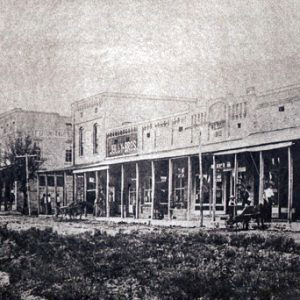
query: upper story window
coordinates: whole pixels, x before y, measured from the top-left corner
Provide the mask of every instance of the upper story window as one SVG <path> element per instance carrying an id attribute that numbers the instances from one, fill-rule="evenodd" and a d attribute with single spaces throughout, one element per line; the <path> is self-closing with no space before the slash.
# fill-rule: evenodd
<path id="1" fill-rule="evenodd" d="M 98 153 L 98 125 L 96 122 L 93 126 L 93 153 L 96 154 Z"/>
<path id="2" fill-rule="evenodd" d="M 84 137 L 83 134 L 84 136 L 84 131 L 83 127 L 80 127 L 79 130 L 79 156 L 83 156 L 84 152 L 84 145 L 83 141 Z"/>
<path id="3" fill-rule="evenodd" d="M 65 152 L 65 162 L 72 162 L 72 150 L 70 149 L 66 149 Z"/>
<path id="4" fill-rule="evenodd" d="M 229 116 L 232 120 L 237 119 L 246 118 L 247 114 L 247 104 L 246 102 L 242 102 L 240 103 L 234 104 L 228 107 L 228 114 Z"/>

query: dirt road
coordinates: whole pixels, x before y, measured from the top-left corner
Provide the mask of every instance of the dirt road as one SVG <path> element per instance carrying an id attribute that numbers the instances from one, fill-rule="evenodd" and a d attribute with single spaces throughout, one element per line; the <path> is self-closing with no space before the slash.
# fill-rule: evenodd
<path id="1" fill-rule="evenodd" d="M 105 233 L 109 235 L 115 235 L 119 233 L 125 233 L 129 234 L 133 232 L 137 232 L 144 233 L 156 231 L 169 231 L 180 234 L 196 233 L 203 230 L 208 231 L 212 231 L 226 234 L 230 232 L 223 229 L 213 229 L 198 228 L 168 227 L 152 226 L 143 224 L 119 222 L 117 223 L 113 222 L 96 220 L 90 217 L 82 220 L 64 220 L 56 219 L 51 217 L 43 218 L 23 216 L 0 216 L 0 226 L 4 226 L 9 229 L 18 230 L 25 230 L 31 228 L 37 228 L 43 230 L 52 228 L 53 231 L 63 235 L 75 235 L 83 233 L 89 233 L 93 234 L 96 232 Z M 249 234 L 254 233 L 259 233 L 265 235 L 282 232 L 286 235 L 293 237 L 297 243 L 300 243 L 300 232 L 276 230 L 248 230 Z M 231 231 L 231 235 L 235 233 Z"/>

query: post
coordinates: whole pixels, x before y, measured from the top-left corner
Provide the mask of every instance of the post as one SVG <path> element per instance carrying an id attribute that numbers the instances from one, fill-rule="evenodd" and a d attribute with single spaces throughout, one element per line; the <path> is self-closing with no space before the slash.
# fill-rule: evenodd
<path id="1" fill-rule="evenodd" d="M 75 174 L 73 174 L 73 182 L 74 186 L 73 191 L 73 202 L 76 203 L 77 201 L 77 175 Z"/>
<path id="2" fill-rule="evenodd" d="M 37 195 L 38 211 L 38 216 L 40 213 L 40 187 L 39 189 L 40 183 L 40 176 L 41 175 L 37 174 Z M 15 190 L 15 201 L 16 199 L 16 188 Z"/>
<path id="3" fill-rule="evenodd" d="M 226 214 L 227 208 L 227 176 L 224 176 L 224 181 L 222 185 L 222 192 L 224 196 L 224 210 Z"/>
<path id="4" fill-rule="evenodd" d="M 172 190 L 173 186 L 172 188 L 173 172 L 172 161 L 170 158 L 168 161 L 168 219 L 171 220 L 171 206 Z"/>
<path id="5" fill-rule="evenodd" d="M 95 199 L 97 202 L 98 204 L 99 192 L 99 176 L 98 171 L 95 171 Z M 94 215 L 95 217 L 99 216 L 96 214 L 99 214 L 98 209 L 99 211 L 99 204 L 95 205 L 95 200 L 93 204 L 93 209 Z"/>
<path id="6" fill-rule="evenodd" d="M 151 201 L 152 199 L 151 206 L 151 220 L 155 219 L 154 218 L 154 210 L 155 204 L 154 206 L 155 196 L 155 164 L 153 160 L 151 162 L 152 179 L 152 197 Z"/>
<path id="7" fill-rule="evenodd" d="M 188 178 L 187 195 L 187 220 L 191 219 L 190 218 L 191 210 L 191 203 L 192 185 L 192 169 L 191 156 L 188 156 Z"/>
<path id="8" fill-rule="evenodd" d="M 46 198 L 42 200 L 46 202 L 47 203 L 43 203 L 45 204 L 46 214 L 47 216 L 49 212 L 48 209 L 48 177 L 46 172 L 45 177 L 46 193 Z"/>
<path id="9" fill-rule="evenodd" d="M 238 175 L 238 166 L 237 153 L 235 153 L 234 156 L 234 185 L 233 190 L 235 202 L 234 211 L 234 216 L 236 216 L 237 212 L 237 191 Z"/>
<path id="10" fill-rule="evenodd" d="M 31 215 L 31 206 L 30 199 L 29 182 L 29 175 L 28 160 L 28 156 L 26 153 L 25 157 L 26 169 L 26 187 L 27 197 L 28 209 L 28 213 L 30 217 Z"/>
<path id="11" fill-rule="evenodd" d="M 67 176 L 66 171 L 64 171 L 63 176 L 63 205 L 64 207 L 67 203 Z"/>
<path id="12" fill-rule="evenodd" d="M 203 227 L 204 220 L 203 213 L 203 170 L 202 161 L 202 157 L 201 136 L 201 132 L 200 130 L 199 137 L 199 191 L 200 217 L 200 227 Z"/>
<path id="13" fill-rule="evenodd" d="M 30 155 L 26 153 L 25 155 L 20 155 L 15 157 L 18 158 L 25 158 L 25 164 L 26 180 L 26 191 L 27 195 L 28 209 L 29 216 L 31 216 L 31 206 L 30 199 L 29 182 L 29 170 L 28 161 L 28 157 L 34 157 L 37 155 Z"/>
<path id="14" fill-rule="evenodd" d="M 57 213 L 57 175 L 58 174 L 54 173 L 54 202 L 55 212 L 55 216 Z"/>
<path id="15" fill-rule="evenodd" d="M 107 173 L 106 188 L 106 213 L 107 219 L 110 215 L 109 199 L 109 174 L 110 176 L 109 171 L 109 169 L 107 169 Z"/>
<path id="16" fill-rule="evenodd" d="M 215 155 L 213 155 L 213 205 L 212 216 L 212 220 L 215 221 L 216 205 L 216 166 Z"/>
<path id="17" fill-rule="evenodd" d="M 19 182 L 15 181 L 15 208 L 17 212 L 18 209 L 18 183 Z M 2 190 L 0 185 L 0 193 L 2 193 Z"/>
<path id="18" fill-rule="evenodd" d="M 83 174 L 84 179 L 83 177 L 84 181 L 83 192 L 83 200 L 86 204 L 86 200 L 87 186 L 87 174 L 85 171 Z M 84 209 L 84 213 L 86 217 L 87 215 L 87 208 L 85 204 Z"/>
<path id="19" fill-rule="evenodd" d="M 259 167 L 260 165 L 259 172 L 259 203 L 262 204 L 263 204 L 263 200 L 264 186 L 264 160 L 263 153 L 261 150 L 259 153 Z"/>
<path id="20" fill-rule="evenodd" d="M 293 198 L 293 159 L 292 154 L 291 147 L 288 147 L 288 221 L 291 222 L 292 220 L 292 216 Z"/>
<path id="21" fill-rule="evenodd" d="M 140 202 L 139 195 L 139 165 L 137 161 L 136 164 L 136 217 L 138 220 L 139 216 L 139 206 Z"/>
<path id="22" fill-rule="evenodd" d="M 121 218 L 124 218 L 124 164 L 122 164 L 121 167 Z"/>
<path id="23" fill-rule="evenodd" d="M 234 196 L 237 197 L 237 191 L 238 175 L 238 166 L 237 155 L 235 152 L 234 157 L 234 186 L 233 188 Z"/>

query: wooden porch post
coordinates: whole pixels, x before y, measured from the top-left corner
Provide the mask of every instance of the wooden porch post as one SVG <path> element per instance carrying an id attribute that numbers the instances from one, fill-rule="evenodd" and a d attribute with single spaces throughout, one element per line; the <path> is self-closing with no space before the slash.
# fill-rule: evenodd
<path id="1" fill-rule="evenodd" d="M 170 158 L 168 161 L 168 219 L 171 220 L 171 206 L 172 190 L 173 186 L 172 188 L 173 172 L 172 161 Z"/>
<path id="2" fill-rule="evenodd" d="M 48 176 L 46 172 L 45 177 L 46 192 L 46 196 L 45 203 L 46 201 L 45 205 L 46 207 L 45 206 L 46 210 L 46 214 L 47 216 L 49 212 L 48 209 Z"/>
<path id="3" fill-rule="evenodd" d="M 235 153 L 234 156 L 234 184 L 233 191 L 235 199 L 234 214 L 235 216 L 237 213 L 237 191 L 238 175 L 238 164 L 237 153 Z"/>
<path id="4" fill-rule="evenodd" d="M 192 186 L 192 169 L 191 156 L 188 156 L 188 185 L 187 190 L 188 188 L 187 195 L 187 220 L 190 220 L 191 210 L 191 204 Z"/>
<path id="5" fill-rule="evenodd" d="M 264 186 L 264 160 L 263 153 L 261 150 L 259 153 L 259 167 L 260 165 L 259 172 L 259 203 L 262 204 L 263 204 L 263 200 Z"/>
<path id="6" fill-rule="evenodd" d="M 234 157 L 234 183 L 233 192 L 235 197 L 237 197 L 237 191 L 238 175 L 238 166 L 237 155 L 235 152 Z M 237 202 L 237 199 L 236 200 Z"/>
<path id="7" fill-rule="evenodd" d="M 15 187 L 14 185 L 15 193 L 15 207 L 17 211 L 18 209 L 18 181 L 15 181 L 14 183 Z M 0 193 L 2 193 L 2 188 L 0 184 Z M 0 198 L 0 202 L 1 204 L 1 200 Z"/>
<path id="8" fill-rule="evenodd" d="M 98 203 L 99 195 L 99 172 L 97 171 L 95 171 L 95 199 Z M 95 217 L 97 217 L 99 213 L 99 204 L 96 206 L 98 206 L 96 209 L 95 204 L 96 203 L 93 203 L 94 207 L 94 213 Z"/>
<path id="9" fill-rule="evenodd" d="M 121 218 L 124 218 L 124 164 L 121 164 Z"/>
<path id="10" fill-rule="evenodd" d="M 54 189 L 55 187 L 54 194 L 54 202 L 55 214 L 57 214 L 57 175 L 55 172 L 54 177 Z"/>
<path id="11" fill-rule="evenodd" d="M 288 147 L 288 221 L 291 222 L 292 220 L 292 216 L 293 198 L 293 158 L 292 154 L 291 147 Z"/>
<path id="12" fill-rule="evenodd" d="M 213 155 L 213 200 L 212 198 L 213 202 L 212 219 L 214 221 L 215 221 L 216 205 L 216 166 L 215 155 Z"/>
<path id="13" fill-rule="evenodd" d="M 203 211 L 203 169 L 202 158 L 202 154 L 200 150 L 199 149 L 199 196 L 200 214 L 200 227 L 203 227 L 204 220 Z M 200 149 L 200 147 L 198 148 Z"/>
<path id="14" fill-rule="evenodd" d="M 140 204 L 139 193 L 139 165 L 137 161 L 136 164 L 136 217 L 138 220 L 139 216 L 139 208 Z"/>
<path id="15" fill-rule="evenodd" d="M 73 202 L 77 203 L 75 202 L 77 202 L 77 174 L 73 174 L 73 181 L 74 185 L 73 194 Z"/>
<path id="16" fill-rule="evenodd" d="M 83 192 L 83 201 L 86 202 L 87 200 L 86 194 L 87 192 L 87 174 L 85 171 L 83 174 L 84 179 L 83 177 L 84 181 Z M 86 217 L 87 215 L 87 208 L 85 204 L 85 206 L 84 213 Z"/>
<path id="17" fill-rule="evenodd" d="M 63 199 L 62 203 L 63 201 L 63 205 L 64 207 L 67 203 L 67 175 L 65 170 L 63 173 Z"/>
<path id="18" fill-rule="evenodd" d="M 222 192 L 224 196 L 224 211 L 226 215 L 227 207 L 227 176 L 224 176 L 224 182 L 222 188 Z"/>
<path id="19" fill-rule="evenodd" d="M 107 169 L 107 173 L 106 188 L 106 213 L 107 219 L 110 215 L 109 199 L 109 178 L 110 174 L 109 169 Z"/>
<path id="20" fill-rule="evenodd" d="M 40 176 L 41 175 L 37 174 L 37 196 L 38 212 L 38 216 L 40 213 L 40 187 L 39 189 L 40 183 Z M 16 191 L 16 187 L 15 189 L 15 202 L 17 197 Z"/>
<path id="21" fill-rule="evenodd" d="M 152 159 L 151 163 L 152 179 L 152 191 L 151 212 L 151 218 L 153 221 L 154 217 L 154 210 L 155 194 L 155 163 Z"/>

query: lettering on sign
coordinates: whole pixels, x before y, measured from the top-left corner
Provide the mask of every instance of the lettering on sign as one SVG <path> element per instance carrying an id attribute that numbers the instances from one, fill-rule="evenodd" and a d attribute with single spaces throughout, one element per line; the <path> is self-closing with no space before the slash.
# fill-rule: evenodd
<path id="1" fill-rule="evenodd" d="M 122 134 L 117 135 L 116 132 L 112 134 L 112 133 L 107 134 L 106 140 L 107 150 L 107 157 L 111 157 L 125 155 L 132 154 L 137 152 L 137 130 L 133 131 L 132 128 L 130 133 L 126 133 L 124 132 L 128 132 L 125 130 L 121 130 L 117 132 Z"/>
<path id="2" fill-rule="evenodd" d="M 214 137 L 221 137 L 223 135 L 223 131 L 221 130 L 217 130 L 219 131 L 216 131 L 214 135 L 216 136 Z"/>
<path id="3" fill-rule="evenodd" d="M 218 120 L 220 121 L 210 122 L 208 125 L 208 140 L 219 140 L 223 138 L 225 136 L 226 120 Z"/>
<path id="4" fill-rule="evenodd" d="M 51 137 L 60 138 L 72 137 L 71 131 L 66 130 L 62 129 L 54 130 L 38 129 L 40 130 L 27 130 L 27 135 L 28 135 L 35 138 Z"/>
<path id="5" fill-rule="evenodd" d="M 218 121 L 210 123 L 209 125 L 212 130 L 218 130 L 224 128 L 225 126 L 226 121 L 224 120 L 220 120 L 222 121 Z"/>

